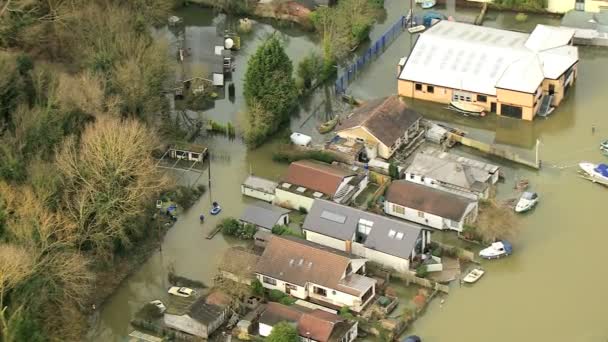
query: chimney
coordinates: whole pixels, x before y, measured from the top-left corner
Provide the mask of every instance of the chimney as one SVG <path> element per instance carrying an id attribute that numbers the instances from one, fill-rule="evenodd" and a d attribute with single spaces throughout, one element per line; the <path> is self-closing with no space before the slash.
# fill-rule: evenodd
<path id="1" fill-rule="evenodd" d="M 352 253 L 352 241 L 350 240 L 346 240 L 345 243 L 345 251 L 348 253 Z"/>

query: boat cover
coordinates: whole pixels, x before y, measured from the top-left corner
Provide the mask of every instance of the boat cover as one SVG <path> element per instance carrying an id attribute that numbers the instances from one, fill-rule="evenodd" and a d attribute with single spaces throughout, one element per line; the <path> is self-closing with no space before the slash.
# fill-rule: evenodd
<path id="1" fill-rule="evenodd" d="M 513 249 L 512 250 L 512 246 L 508 241 L 502 240 L 501 242 L 503 245 L 505 251 L 509 254 L 511 254 Z"/>
<path id="2" fill-rule="evenodd" d="M 604 177 L 608 177 L 608 164 L 605 164 L 601 163 L 603 164 L 598 164 L 596 168 L 594 170 Z"/>

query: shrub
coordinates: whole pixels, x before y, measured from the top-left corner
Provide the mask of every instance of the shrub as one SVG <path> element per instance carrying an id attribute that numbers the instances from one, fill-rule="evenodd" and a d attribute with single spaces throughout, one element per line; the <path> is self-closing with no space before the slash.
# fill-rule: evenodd
<path id="1" fill-rule="evenodd" d="M 520 12 L 521 13 L 517 13 L 516 17 L 515 15 L 515 20 L 518 22 L 523 22 L 527 21 L 528 17 L 528 15 Z"/>
<path id="2" fill-rule="evenodd" d="M 272 301 L 276 302 L 280 302 L 282 298 L 286 296 L 286 294 L 285 294 L 279 290 L 274 289 L 269 291 L 269 299 Z"/>
<path id="3" fill-rule="evenodd" d="M 231 236 L 241 239 L 246 240 L 251 240 L 255 234 L 257 230 L 256 226 L 251 224 L 241 224 L 241 222 L 233 218 L 225 218 L 220 222 L 219 226 L 221 227 L 222 233 Z"/>
<path id="4" fill-rule="evenodd" d="M 421 265 L 416 268 L 416 276 L 419 277 L 423 278 L 427 276 L 428 272 L 426 265 Z"/>
<path id="5" fill-rule="evenodd" d="M 263 295 L 264 291 L 264 288 L 261 282 L 257 279 L 255 279 L 251 284 L 251 289 L 253 294 L 259 296 Z"/>
<path id="6" fill-rule="evenodd" d="M 286 163 L 291 163 L 295 161 L 306 159 L 311 159 L 327 163 L 331 163 L 338 160 L 336 156 L 331 153 L 326 152 L 322 151 L 304 151 L 298 150 L 291 148 L 282 148 L 282 149 L 274 153 L 272 159 L 277 162 Z"/>
<path id="7" fill-rule="evenodd" d="M 289 228 L 283 225 L 276 225 L 272 227 L 271 232 L 273 234 L 277 235 L 281 235 L 285 234 L 285 232 L 289 230 Z"/>
<path id="8" fill-rule="evenodd" d="M 289 306 L 289 305 L 293 305 L 297 300 L 297 299 L 287 295 L 283 297 L 282 297 L 279 301 L 281 304 Z"/>
<path id="9" fill-rule="evenodd" d="M 308 211 L 307 209 L 303 207 L 299 207 L 298 211 L 302 214 L 305 215 L 309 212 Z"/>

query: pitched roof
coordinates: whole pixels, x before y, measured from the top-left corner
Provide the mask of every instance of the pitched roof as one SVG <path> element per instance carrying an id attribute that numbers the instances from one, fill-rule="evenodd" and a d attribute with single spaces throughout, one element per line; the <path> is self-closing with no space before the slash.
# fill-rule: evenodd
<path id="1" fill-rule="evenodd" d="M 279 236 L 275 235 L 271 238 L 257 264 L 255 272 L 264 275 L 303 287 L 310 282 L 353 295 L 360 295 L 362 291 L 351 286 L 343 277 L 350 263 L 350 258 L 348 254 L 337 250 L 316 244 L 305 240 Z"/>
<path id="2" fill-rule="evenodd" d="M 354 324 L 346 320 L 335 314 L 329 313 L 318 309 L 312 310 L 298 305 L 286 306 L 282 304 L 272 302 L 267 305 L 266 309 L 260 317 L 259 322 L 272 326 L 282 321 L 293 323 L 297 325 L 298 334 L 304 337 L 308 337 L 312 340 L 322 342 L 326 342 L 330 340 L 334 332 L 345 332 L 349 329 L 337 329 L 344 325 L 351 326 Z"/>
<path id="3" fill-rule="evenodd" d="M 469 205 L 475 201 L 466 198 L 455 194 L 407 181 L 401 180 L 392 182 L 385 195 L 386 201 L 400 205 L 404 207 L 413 209 L 432 214 L 455 221 L 460 221 L 466 212 Z"/>
<path id="4" fill-rule="evenodd" d="M 414 158 L 406 170 L 407 173 L 428 177 L 444 183 L 450 184 L 473 191 L 480 192 L 484 191 L 487 187 L 487 181 L 492 177 L 489 173 L 483 170 L 466 165 L 455 161 L 438 158 L 429 154 L 417 153 Z"/>
<path id="5" fill-rule="evenodd" d="M 342 240 L 353 240 L 360 219 L 373 222 L 371 232 L 363 243 L 365 247 L 391 255 L 403 258 L 408 258 L 414 248 L 423 226 L 402 220 L 398 220 L 360 210 L 355 208 L 342 205 L 329 201 L 316 199 L 313 204 L 303 224 L 303 229 L 311 231 L 327 236 Z"/>
<path id="6" fill-rule="evenodd" d="M 342 181 L 345 177 L 355 175 L 356 173 L 337 166 L 310 160 L 302 160 L 291 163 L 288 169 L 286 177 L 283 180 L 288 183 L 300 186 L 329 195 L 334 195 Z"/>
<path id="7" fill-rule="evenodd" d="M 264 228 L 271 229 L 278 221 L 282 215 L 289 213 L 289 210 L 279 207 L 263 202 L 252 204 L 247 206 L 244 211 L 240 218 L 240 220 L 257 225 Z"/>
<path id="8" fill-rule="evenodd" d="M 204 298 L 200 298 L 191 304 L 188 310 L 188 315 L 192 318 L 204 324 L 209 324 L 218 318 L 224 310 L 226 306 L 230 304 L 230 297 L 219 291 L 215 291 Z"/>
<path id="9" fill-rule="evenodd" d="M 539 25 L 529 34 L 442 20 L 420 35 L 400 74 L 400 79 L 491 95 L 496 95 L 496 87 L 530 93 L 534 93 L 545 77 L 555 79 L 578 61 L 578 49 L 568 44 L 575 30 Z M 562 55 L 559 59 L 553 58 L 555 54 Z"/>
<path id="10" fill-rule="evenodd" d="M 278 184 L 275 182 L 262 178 L 251 175 L 243 182 L 244 186 L 254 189 L 270 193 L 274 193 L 274 189 L 275 190 Z"/>
<path id="11" fill-rule="evenodd" d="M 394 144 L 397 139 L 403 136 L 407 129 L 420 119 L 421 115 L 407 106 L 397 95 L 376 99 L 366 102 L 349 114 L 346 119 L 342 120 L 337 127 L 338 132 L 356 127 L 363 127 L 386 146 L 390 146 Z"/>
<path id="12" fill-rule="evenodd" d="M 247 277 L 255 274 L 255 267 L 258 261 L 259 256 L 241 246 L 235 246 L 227 249 L 223 256 L 219 266 L 220 270 L 231 273 L 240 277 Z"/>

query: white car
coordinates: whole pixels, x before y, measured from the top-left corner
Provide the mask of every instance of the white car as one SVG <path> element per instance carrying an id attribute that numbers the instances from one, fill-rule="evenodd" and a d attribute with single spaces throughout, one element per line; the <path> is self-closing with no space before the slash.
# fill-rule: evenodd
<path id="1" fill-rule="evenodd" d="M 165 312 L 166 310 L 166 306 L 159 300 L 155 300 L 150 302 L 150 304 L 152 304 L 156 306 L 160 311 L 161 314 Z"/>
<path id="2" fill-rule="evenodd" d="M 196 293 L 194 290 L 186 287 L 180 287 L 174 286 L 169 289 L 168 292 L 170 294 L 181 297 L 189 297 L 195 295 Z"/>
<path id="3" fill-rule="evenodd" d="M 538 203 L 539 199 L 539 197 L 537 193 L 533 192 L 524 192 L 520 198 L 515 208 L 515 212 L 520 213 L 527 211 L 531 209 Z"/>

